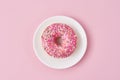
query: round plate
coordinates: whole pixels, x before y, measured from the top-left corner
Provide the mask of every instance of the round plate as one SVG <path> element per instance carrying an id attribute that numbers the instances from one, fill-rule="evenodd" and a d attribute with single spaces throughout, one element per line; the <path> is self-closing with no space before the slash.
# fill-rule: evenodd
<path id="1" fill-rule="evenodd" d="M 87 39 L 86 34 L 84 30 L 80 24 L 75 20 L 69 17 L 63 16 L 55 16 L 51 17 L 42 22 L 38 27 L 34 34 L 33 41 L 33 47 L 36 55 L 40 61 L 46 65 L 51 68 L 58 69 L 63 69 L 68 68 L 76 64 L 77 63 L 78 63 L 85 53 L 87 46 Z M 49 56 L 43 48 L 42 45 L 41 36 L 43 32 L 47 27 L 48 26 L 54 23 L 64 23 L 70 26 L 75 32 L 78 38 L 77 42 L 77 46 L 75 50 L 69 57 L 65 58 L 55 58 L 51 56 Z"/>

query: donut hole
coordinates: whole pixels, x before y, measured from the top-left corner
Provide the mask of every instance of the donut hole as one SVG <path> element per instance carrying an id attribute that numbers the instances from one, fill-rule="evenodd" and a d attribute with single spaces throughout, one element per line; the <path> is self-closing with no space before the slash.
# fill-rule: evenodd
<path id="1" fill-rule="evenodd" d="M 62 43 L 62 38 L 60 37 L 56 37 L 55 39 L 55 43 L 60 46 Z"/>

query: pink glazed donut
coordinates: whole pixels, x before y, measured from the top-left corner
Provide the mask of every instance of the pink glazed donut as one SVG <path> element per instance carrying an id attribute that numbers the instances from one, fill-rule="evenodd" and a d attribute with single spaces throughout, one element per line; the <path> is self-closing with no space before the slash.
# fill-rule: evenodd
<path id="1" fill-rule="evenodd" d="M 42 34 L 41 39 L 42 37 L 42 45 L 44 49 L 49 55 L 54 57 L 57 58 L 65 58 L 71 55 L 74 51 L 76 47 L 77 41 L 77 37 L 72 28 L 65 24 L 59 23 L 55 23 L 51 25 L 50 25 L 46 28 Z"/>

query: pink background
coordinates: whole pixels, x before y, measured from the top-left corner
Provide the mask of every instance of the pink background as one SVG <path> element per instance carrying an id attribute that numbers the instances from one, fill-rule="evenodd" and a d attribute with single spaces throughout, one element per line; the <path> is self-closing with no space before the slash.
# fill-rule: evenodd
<path id="1" fill-rule="evenodd" d="M 120 0 L 0 0 L 0 80 L 90 80 L 88 79 L 95 80 L 120 80 Z M 42 64 L 37 58 L 34 53 L 32 45 L 33 34 L 36 29 L 41 22 L 47 18 L 56 15 L 64 15 L 72 17 L 79 21 L 83 26 L 87 34 L 88 40 L 88 48 L 86 53 L 84 57 L 78 64 L 71 68 L 63 70 L 57 70 L 49 68 Z"/>

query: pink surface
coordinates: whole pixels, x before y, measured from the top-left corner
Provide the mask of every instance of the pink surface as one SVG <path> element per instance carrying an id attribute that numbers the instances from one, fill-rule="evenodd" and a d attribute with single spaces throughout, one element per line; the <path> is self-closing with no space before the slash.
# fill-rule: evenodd
<path id="1" fill-rule="evenodd" d="M 0 80 L 87 80 L 91 79 L 92 80 L 120 80 L 120 0 L 18 0 L 0 0 Z M 40 62 L 35 55 L 33 50 L 32 43 L 33 34 L 37 27 L 41 22 L 47 18 L 56 15 L 64 15 L 72 17 L 79 21 L 83 26 L 87 33 L 88 39 L 88 48 L 85 56 L 84 57 L 78 64 L 71 68 L 63 70 L 55 70 L 47 67 Z"/>

